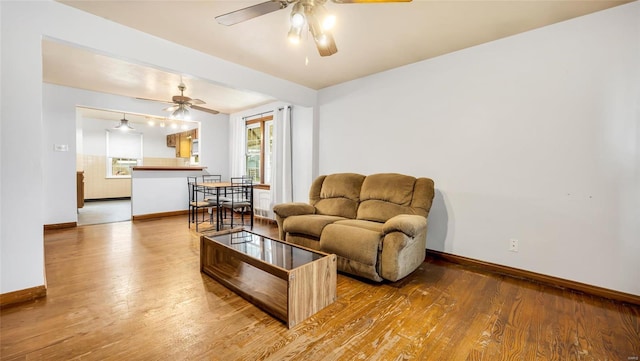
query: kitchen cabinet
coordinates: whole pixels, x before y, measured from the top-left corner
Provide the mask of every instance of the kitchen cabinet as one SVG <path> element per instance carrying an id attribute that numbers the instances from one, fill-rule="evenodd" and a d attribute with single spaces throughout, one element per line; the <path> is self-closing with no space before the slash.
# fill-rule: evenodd
<path id="1" fill-rule="evenodd" d="M 77 178 L 76 176 L 77 190 L 77 208 L 83 208 L 84 206 L 84 171 L 78 171 L 76 172 Z"/>
<path id="2" fill-rule="evenodd" d="M 175 153 L 177 158 L 187 158 L 191 157 L 192 139 L 198 139 L 198 128 L 186 131 L 167 135 L 167 147 L 175 147 Z"/>
<path id="3" fill-rule="evenodd" d="M 178 134 L 170 134 L 166 136 L 167 142 L 167 147 L 175 147 L 176 145 L 176 139 Z"/>
<path id="4" fill-rule="evenodd" d="M 179 146 L 176 146 L 176 156 L 182 158 L 189 158 L 191 155 L 191 138 L 190 136 L 186 136 L 181 134 L 180 137 Z"/>

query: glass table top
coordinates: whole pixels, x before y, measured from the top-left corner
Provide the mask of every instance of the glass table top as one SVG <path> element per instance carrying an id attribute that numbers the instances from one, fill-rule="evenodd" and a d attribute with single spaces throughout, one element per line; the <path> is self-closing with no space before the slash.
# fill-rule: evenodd
<path id="1" fill-rule="evenodd" d="M 324 257 L 325 255 L 297 247 L 293 245 L 285 243 L 246 231 L 236 232 L 206 237 L 240 252 L 269 264 L 289 270 L 296 268 Z"/>

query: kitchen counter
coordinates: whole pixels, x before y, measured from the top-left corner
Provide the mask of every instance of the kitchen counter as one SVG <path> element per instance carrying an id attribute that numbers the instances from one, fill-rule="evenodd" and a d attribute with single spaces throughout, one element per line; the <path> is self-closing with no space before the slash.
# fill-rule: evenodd
<path id="1" fill-rule="evenodd" d="M 165 167 L 161 166 L 137 166 L 132 168 L 131 187 L 132 219 L 134 220 L 187 213 L 188 207 L 188 197 L 187 176 L 200 176 L 207 173 L 203 170 L 207 167 L 197 166 L 176 167 L 174 166 Z"/>
<path id="2" fill-rule="evenodd" d="M 131 168 L 135 171 L 201 171 L 205 169 L 207 167 L 195 166 L 172 167 L 168 166 L 135 166 Z"/>

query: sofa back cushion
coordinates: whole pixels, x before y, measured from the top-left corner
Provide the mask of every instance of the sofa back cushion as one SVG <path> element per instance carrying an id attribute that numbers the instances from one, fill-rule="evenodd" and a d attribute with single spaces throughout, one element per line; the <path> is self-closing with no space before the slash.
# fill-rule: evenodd
<path id="1" fill-rule="evenodd" d="M 316 214 L 336 216 L 355 219 L 360 197 L 361 189 L 365 176 L 353 173 L 338 173 L 319 177 L 312 183 L 309 196 L 310 200 L 310 204 L 316 208 Z"/>
<path id="2" fill-rule="evenodd" d="M 411 176 L 393 173 L 384 173 L 382 174 L 375 174 L 367 176 L 362 185 L 360 196 L 360 204 L 357 211 L 357 219 L 381 222 L 385 222 L 394 216 L 401 214 L 406 214 L 419 215 L 427 217 L 430 209 L 434 194 L 434 184 L 432 180 L 427 178 L 416 178 Z"/>

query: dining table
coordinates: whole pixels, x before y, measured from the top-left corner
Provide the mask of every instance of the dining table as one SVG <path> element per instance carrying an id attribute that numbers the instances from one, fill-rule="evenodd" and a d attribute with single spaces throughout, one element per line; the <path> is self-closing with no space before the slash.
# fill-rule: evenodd
<path id="1" fill-rule="evenodd" d="M 221 205 L 221 192 L 224 198 L 224 196 L 226 189 L 232 186 L 232 182 L 203 182 L 197 184 L 201 189 L 205 196 L 215 195 L 216 213 L 216 231 L 221 231 L 222 215 L 219 210 Z"/>
<path id="2" fill-rule="evenodd" d="M 235 198 L 233 187 L 238 187 L 239 185 L 250 188 L 251 196 L 250 200 L 253 199 L 253 183 L 215 182 L 203 182 L 196 184 L 201 188 L 201 192 L 203 192 L 205 197 L 215 195 L 216 217 L 216 231 L 220 231 L 222 227 L 222 214 L 219 210 L 222 203 L 225 202 L 231 202 L 231 199 L 226 196 L 230 195 Z M 251 200 L 251 204 L 250 208 L 251 212 L 251 227 L 253 227 L 253 201 Z"/>

